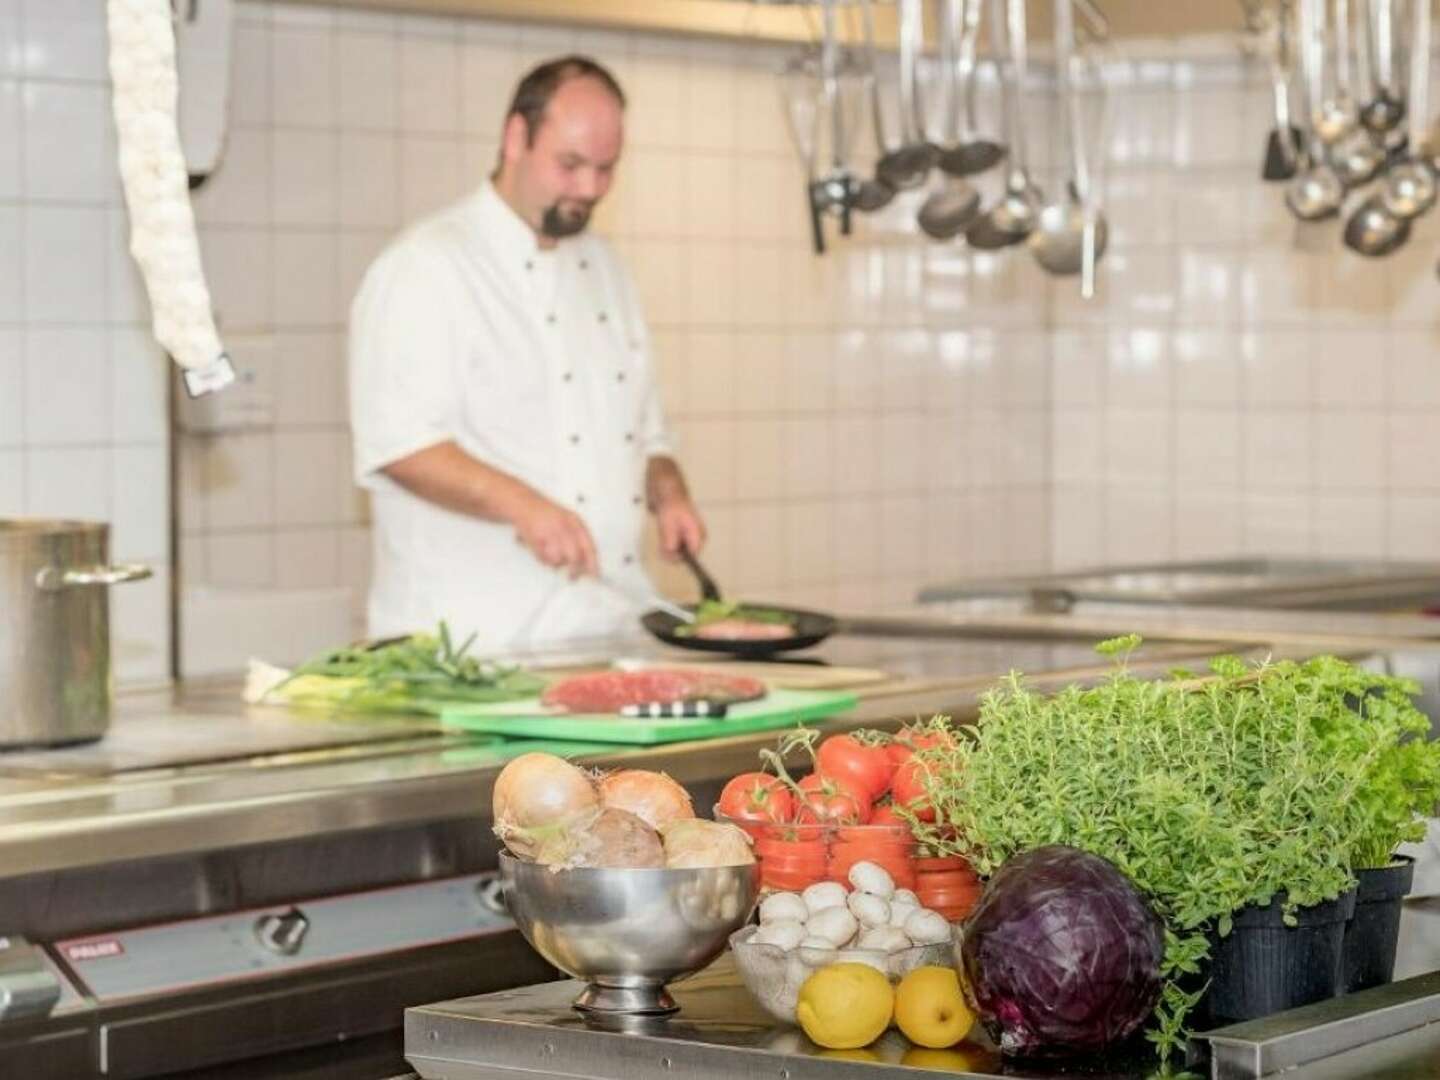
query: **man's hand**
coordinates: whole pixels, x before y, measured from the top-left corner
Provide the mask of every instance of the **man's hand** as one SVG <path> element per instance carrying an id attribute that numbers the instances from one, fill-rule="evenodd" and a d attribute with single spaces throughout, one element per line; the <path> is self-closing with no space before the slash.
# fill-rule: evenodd
<path id="1" fill-rule="evenodd" d="M 548 566 L 567 571 L 572 579 L 585 575 L 598 575 L 598 560 L 593 539 L 584 521 L 577 515 L 536 492 L 531 492 L 510 515 L 519 540 L 538 560 Z"/>
<path id="2" fill-rule="evenodd" d="M 661 549 L 665 556 L 673 560 L 677 558 L 682 544 L 691 554 L 697 554 L 702 550 L 707 536 L 705 526 L 692 502 L 687 497 L 673 499 L 657 508 L 656 513 Z"/>

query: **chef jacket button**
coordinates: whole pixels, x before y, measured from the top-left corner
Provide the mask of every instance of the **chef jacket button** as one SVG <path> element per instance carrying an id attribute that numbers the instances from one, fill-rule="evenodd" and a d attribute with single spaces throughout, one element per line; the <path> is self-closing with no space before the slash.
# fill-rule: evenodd
<path id="1" fill-rule="evenodd" d="M 634 495 L 632 499 L 632 504 L 636 506 L 642 505 L 642 497 L 638 495 Z"/>
<path id="2" fill-rule="evenodd" d="M 623 563 L 626 565 L 630 565 L 634 563 L 635 559 L 634 554 L 626 554 L 623 558 Z"/>
<path id="3" fill-rule="evenodd" d="M 626 381 L 626 374 L 623 370 L 617 373 L 617 381 L 622 382 Z"/>
<path id="4" fill-rule="evenodd" d="M 604 323 L 608 322 L 608 314 L 604 312 L 600 312 L 598 315 L 598 320 L 600 323 Z"/>
<path id="5" fill-rule="evenodd" d="M 528 271 L 532 271 L 534 268 L 534 264 L 533 260 L 527 259 L 524 264 L 524 268 Z"/>
<path id="6" fill-rule="evenodd" d="M 577 503 L 582 505 L 586 502 L 586 498 L 584 493 L 578 494 L 576 499 Z"/>
<path id="7" fill-rule="evenodd" d="M 573 372 L 565 371 L 562 376 L 562 381 L 568 383 L 572 381 L 573 377 Z"/>
<path id="8" fill-rule="evenodd" d="M 549 313 L 546 317 L 547 323 L 553 325 L 557 322 L 557 316 L 553 313 Z"/>
<path id="9" fill-rule="evenodd" d="M 570 437 L 570 441 L 572 445 L 578 445 L 580 441 L 580 436 L 577 434 L 572 434 Z"/>
<path id="10" fill-rule="evenodd" d="M 628 443 L 634 443 L 634 434 L 631 432 L 627 432 L 625 435 L 625 441 Z"/>
<path id="11" fill-rule="evenodd" d="M 583 270 L 588 268 L 589 264 L 587 259 L 583 258 L 579 260 L 579 268 Z"/>

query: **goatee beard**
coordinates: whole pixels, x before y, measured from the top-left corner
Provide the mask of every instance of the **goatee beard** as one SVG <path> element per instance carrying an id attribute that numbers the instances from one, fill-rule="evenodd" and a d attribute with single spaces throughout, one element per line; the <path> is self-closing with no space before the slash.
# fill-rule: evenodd
<path id="1" fill-rule="evenodd" d="M 544 236 L 554 239 L 561 239 L 575 235 L 583 231 L 588 225 L 591 210 L 588 206 L 575 215 L 567 215 L 561 212 L 559 204 L 554 204 L 544 210 L 541 223 L 541 231 Z"/>

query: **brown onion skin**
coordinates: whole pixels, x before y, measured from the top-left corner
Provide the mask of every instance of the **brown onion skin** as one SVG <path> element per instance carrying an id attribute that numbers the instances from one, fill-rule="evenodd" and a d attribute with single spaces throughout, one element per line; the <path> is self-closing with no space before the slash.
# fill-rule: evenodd
<path id="1" fill-rule="evenodd" d="M 593 818 L 600 810 L 600 799 L 590 778 L 580 769 L 558 756 L 541 752 L 531 752 L 518 757 L 506 765 L 495 782 L 492 805 L 495 832 L 519 858 L 533 858 L 538 842 L 532 834 L 560 828 L 567 824 Z"/>
<path id="2" fill-rule="evenodd" d="M 623 770 L 603 776 L 597 784 L 602 805 L 627 811 L 641 818 L 653 829 L 661 829 L 671 821 L 694 818 L 693 804 L 686 789 L 664 773 L 641 770 Z"/>
<path id="3" fill-rule="evenodd" d="M 584 838 L 576 865 L 593 868 L 622 868 L 626 869 L 659 868 L 665 866 L 665 853 L 658 833 L 637 816 L 616 808 L 606 808 L 584 832 Z"/>

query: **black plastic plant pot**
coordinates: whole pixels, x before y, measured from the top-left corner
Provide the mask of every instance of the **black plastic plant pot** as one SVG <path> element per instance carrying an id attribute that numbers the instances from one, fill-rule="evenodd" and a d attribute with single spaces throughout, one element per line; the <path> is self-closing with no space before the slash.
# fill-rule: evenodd
<path id="1" fill-rule="evenodd" d="M 1355 871 L 1358 884 L 1355 911 L 1346 928 L 1343 950 L 1343 992 L 1349 993 L 1389 983 L 1393 976 L 1403 899 L 1409 892 L 1413 882 L 1414 859 L 1397 855 L 1389 867 Z"/>
<path id="2" fill-rule="evenodd" d="M 1295 911 L 1296 925 L 1287 927 L 1283 920 L 1283 895 L 1263 907 L 1248 906 L 1235 914 L 1231 933 L 1213 943 L 1211 979 L 1207 1001 L 1209 1023 L 1217 1026 L 1261 1017 L 1336 996 L 1341 991 L 1343 954 L 1346 926 L 1355 909 L 1356 893 L 1353 889 L 1333 900 Z"/>

